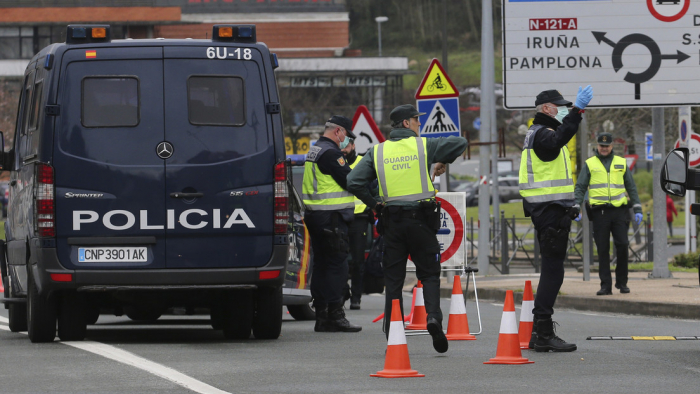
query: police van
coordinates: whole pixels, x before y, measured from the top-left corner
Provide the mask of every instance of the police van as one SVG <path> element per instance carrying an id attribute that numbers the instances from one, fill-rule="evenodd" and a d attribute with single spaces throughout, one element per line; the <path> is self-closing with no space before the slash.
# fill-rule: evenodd
<path id="1" fill-rule="evenodd" d="M 230 338 L 278 338 L 281 328 L 282 289 L 289 253 L 289 185 L 278 93 L 274 73 L 278 61 L 263 43 L 257 43 L 255 25 L 216 25 L 208 40 L 110 40 L 109 25 L 69 25 L 65 43 L 52 44 L 35 55 L 26 69 L 13 146 L 0 157 L 4 170 L 11 172 L 6 238 L 0 258 L 11 330 L 27 330 L 32 343 L 53 341 L 57 333 L 60 340 L 82 340 L 87 328 L 105 309 L 137 319 L 153 320 L 170 307 L 209 308 L 213 325 Z"/>

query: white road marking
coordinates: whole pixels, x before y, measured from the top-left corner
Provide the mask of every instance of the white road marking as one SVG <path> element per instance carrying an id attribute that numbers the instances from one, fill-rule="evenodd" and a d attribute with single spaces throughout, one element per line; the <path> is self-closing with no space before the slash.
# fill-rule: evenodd
<path id="1" fill-rule="evenodd" d="M 89 341 L 60 341 L 59 343 L 89 352 L 145 371 L 165 379 L 194 392 L 202 394 L 231 394 L 181 373 L 173 369 L 138 356 L 134 354 L 106 344 Z M 10 331 L 9 327 L 4 325 L 0 325 L 0 330 Z M 0 322 L 9 323 L 7 318 L 0 316 Z"/>

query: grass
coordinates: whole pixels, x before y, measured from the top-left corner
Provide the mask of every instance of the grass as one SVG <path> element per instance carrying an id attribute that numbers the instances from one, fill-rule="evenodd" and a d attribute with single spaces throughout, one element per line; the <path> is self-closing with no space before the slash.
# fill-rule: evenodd
<path id="1" fill-rule="evenodd" d="M 522 206 L 522 202 L 515 202 L 511 203 L 501 203 L 499 206 L 500 210 L 505 212 L 505 218 L 511 219 L 514 215 L 516 219 L 525 219 L 525 218 Z M 466 211 L 466 217 L 468 221 L 471 216 L 477 221 L 479 214 L 477 205 L 473 207 L 468 207 Z M 493 214 L 493 206 L 490 206 L 489 211 L 492 216 Z M 500 219 L 500 212 L 498 216 Z"/>
<path id="2" fill-rule="evenodd" d="M 0 239 L 5 239 L 5 227 L 4 229 L 5 220 L 1 220 L 0 223 Z"/>
<path id="3" fill-rule="evenodd" d="M 646 263 L 633 263 L 628 265 L 628 269 L 631 271 L 633 270 L 640 271 L 653 271 L 653 262 L 648 262 Z M 679 267 L 669 264 L 669 271 L 676 272 L 686 272 L 697 273 L 699 268 L 691 268 Z M 613 269 L 615 268 L 610 268 Z"/>

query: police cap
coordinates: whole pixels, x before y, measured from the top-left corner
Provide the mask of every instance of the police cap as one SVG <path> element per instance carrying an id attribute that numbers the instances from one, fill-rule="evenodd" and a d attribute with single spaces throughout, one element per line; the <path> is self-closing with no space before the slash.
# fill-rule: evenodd
<path id="1" fill-rule="evenodd" d="M 335 115 L 328 119 L 327 122 L 335 124 L 342 127 L 347 131 L 347 135 L 351 138 L 356 139 L 356 136 L 353 134 L 352 129 L 352 120 L 346 117 L 338 115 Z"/>
<path id="2" fill-rule="evenodd" d="M 572 103 L 564 99 L 562 95 L 556 90 L 546 90 L 538 94 L 536 98 L 535 105 L 536 106 L 547 103 L 551 103 L 558 106 L 572 106 Z"/>
<path id="3" fill-rule="evenodd" d="M 426 114 L 418 112 L 414 106 L 409 104 L 405 104 L 397 107 L 392 110 L 390 114 L 390 118 L 393 123 L 398 123 L 404 120 L 412 118 L 418 116 Z"/>
<path id="4" fill-rule="evenodd" d="M 598 135 L 597 141 L 599 145 L 607 146 L 612 144 L 613 140 L 612 134 L 607 132 L 605 132 Z"/>

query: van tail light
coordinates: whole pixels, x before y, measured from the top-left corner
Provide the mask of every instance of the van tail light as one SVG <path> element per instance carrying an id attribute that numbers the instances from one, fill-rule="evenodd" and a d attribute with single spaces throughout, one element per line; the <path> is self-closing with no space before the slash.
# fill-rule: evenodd
<path id="1" fill-rule="evenodd" d="M 54 171 L 52 167 L 46 164 L 39 163 L 35 168 L 35 175 L 36 179 L 34 192 L 35 200 L 34 218 L 35 230 L 39 237 L 55 237 L 55 210 L 54 177 Z"/>
<path id="2" fill-rule="evenodd" d="M 287 161 L 276 163 L 274 173 L 274 235 L 286 235 L 288 230 L 289 212 L 289 192 L 287 180 Z"/>

